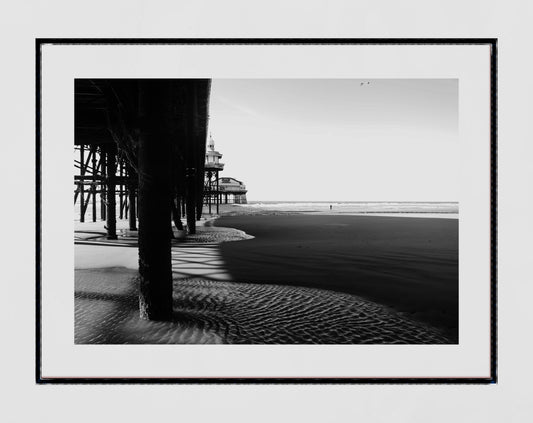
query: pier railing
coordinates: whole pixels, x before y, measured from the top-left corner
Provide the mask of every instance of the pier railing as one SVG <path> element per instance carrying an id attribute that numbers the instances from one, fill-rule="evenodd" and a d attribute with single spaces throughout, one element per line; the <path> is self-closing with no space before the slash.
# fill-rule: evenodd
<path id="1" fill-rule="evenodd" d="M 222 170 L 224 167 L 224 163 L 220 163 L 206 162 L 205 165 L 205 169 L 217 169 Z"/>

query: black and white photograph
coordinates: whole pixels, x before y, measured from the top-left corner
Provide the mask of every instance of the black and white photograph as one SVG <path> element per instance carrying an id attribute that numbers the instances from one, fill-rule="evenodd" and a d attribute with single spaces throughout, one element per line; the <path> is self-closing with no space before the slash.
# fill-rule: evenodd
<path id="1" fill-rule="evenodd" d="M 495 377 L 494 227 L 491 223 L 494 188 L 494 44 L 489 40 L 410 42 L 283 42 L 179 41 L 159 43 L 41 40 L 38 50 L 42 165 L 42 276 L 38 284 L 40 349 L 38 371 L 44 380 L 111 380 L 230 381 L 240 378 L 251 382 L 304 380 L 362 382 L 381 380 L 491 382 Z"/>
<path id="2" fill-rule="evenodd" d="M 458 224 L 460 213 L 459 194 L 458 79 L 75 79 L 74 84 L 74 264 L 75 344 L 459 344 Z"/>

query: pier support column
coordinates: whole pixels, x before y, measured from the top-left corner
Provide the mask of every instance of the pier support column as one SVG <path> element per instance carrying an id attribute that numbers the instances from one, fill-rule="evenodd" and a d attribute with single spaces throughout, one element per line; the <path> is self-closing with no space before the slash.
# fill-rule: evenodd
<path id="1" fill-rule="evenodd" d="M 167 80 L 142 80 L 139 84 L 140 115 L 141 119 L 138 156 L 139 182 L 138 194 L 139 218 L 139 298 L 141 318 L 153 320 L 170 320 L 172 315 L 172 290 L 171 243 L 169 232 L 171 200 L 171 158 L 170 137 L 167 131 L 168 118 L 170 109 L 170 98 L 172 91 Z"/>
<path id="2" fill-rule="evenodd" d="M 213 188 L 212 185 L 212 172 L 208 170 L 208 211 L 210 216 L 212 213 L 211 209 L 212 195 Z"/>
<path id="3" fill-rule="evenodd" d="M 188 231 L 191 235 L 196 233 L 196 168 L 187 168 L 186 173 L 187 191 L 186 208 L 186 212 Z"/>
<path id="4" fill-rule="evenodd" d="M 221 195 L 219 191 L 219 173 L 217 170 L 216 175 L 216 205 L 217 215 L 219 215 L 219 211 L 220 197 Z"/>
<path id="5" fill-rule="evenodd" d="M 91 145 L 92 163 L 92 183 L 91 187 L 92 203 L 92 222 L 96 222 L 97 207 L 96 204 L 96 191 L 97 191 L 96 187 L 97 181 L 96 182 L 97 172 L 97 162 L 96 158 L 97 148 L 95 145 Z"/>
<path id="6" fill-rule="evenodd" d="M 123 190 L 124 185 L 122 183 L 123 178 L 124 174 L 123 173 L 123 169 L 122 160 L 119 160 L 118 162 L 119 178 L 120 176 L 119 190 L 118 195 L 119 193 L 119 219 L 123 220 L 124 216 L 123 211 L 124 201 L 124 197 L 123 193 L 124 189 Z"/>
<path id="7" fill-rule="evenodd" d="M 104 147 L 100 145 L 100 158 L 101 166 L 100 164 L 101 173 L 100 196 L 100 208 L 101 220 L 106 220 L 106 178 L 107 174 L 106 155 L 106 151 Z"/>
<path id="8" fill-rule="evenodd" d="M 80 173 L 81 177 L 80 182 L 80 222 L 85 222 L 85 185 L 84 187 L 85 179 L 84 180 L 85 172 L 85 154 L 84 156 L 85 147 L 82 143 L 80 146 Z"/>
<path id="9" fill-rule="evenodd" d="M 129 229 L 132 230 L 137 230 L 137 224 L 136 220 L 137 216 L 136 207 L 136 185 L 137 175 L 135 171 L 131 165 L 127 165 L 127 171 L 129 183 L 128 184 L 128 195 L 129 211 L 128 209 Z"/>
<path id="10" fill-rule="evenodd" d="M 182 231 L 184 229 L 181 220 L 179 202 L 179 198 L 173 198 L 171 202 L 171 209 L 172 219 L 177 230 L 181 230 Z"/>
<path id="11" fill-rule="evenodd" d="M 116 165 L 117 147 L 115 143 L 111 143 L 106 145 L 107 158 L 106 163 L 107 168 L 106 171 L 107 175 L 106 186 L 106 198 L 107 200 L 106 215 L 107 239 L 117 239 L 116 228 L 116 186 L 115 181 Z"/>

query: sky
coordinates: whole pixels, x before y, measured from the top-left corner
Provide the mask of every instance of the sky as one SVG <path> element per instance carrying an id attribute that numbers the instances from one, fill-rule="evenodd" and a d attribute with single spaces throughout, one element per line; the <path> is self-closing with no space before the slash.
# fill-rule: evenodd
<path id="1" fill-rule="evenodd" d="M 220 176 L 233 177 L 244 182 L 248 190 L 247 201 L 458 201 L 459 191 L 458 84 L 458 79 L 399 79 L 395 80 L 373 79 L 276 79 L 216 80 L 212 81 L 209 130 L 215 142 L 215 149 L 223 154 L 224 170 Z"/>

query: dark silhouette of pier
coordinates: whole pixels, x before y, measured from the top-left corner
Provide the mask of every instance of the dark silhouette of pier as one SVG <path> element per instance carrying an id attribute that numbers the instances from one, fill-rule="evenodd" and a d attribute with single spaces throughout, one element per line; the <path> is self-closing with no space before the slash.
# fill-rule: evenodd
<path id="1" fill-rule="evenodd" d="M 130 231 L 138 231 L 139 269 L 141 316 L 148 319 L 167 320 L 172 317 L 172 298 L 171 217 L 177 229 L 183 229 L 181 218 L 186 218 L 188 233 L 196 233 L 196 220 L 201 217 L 203 200 L 205 155 L 205 142 L 207 137 L 208 111 L 211 80 L 205 79 L 75 79 L 75 165 L 78 171 L 74 178 L 74 203 L 79 206 L 80 221 L 84 222 L 86 218 L 105 220 L 106 236 L 108 240 L 117 239 L 117 209 L 119 218 L 128 218 Z"/>

